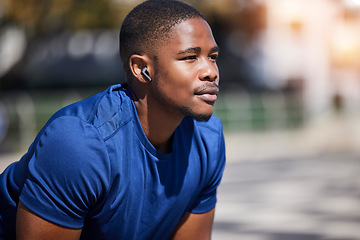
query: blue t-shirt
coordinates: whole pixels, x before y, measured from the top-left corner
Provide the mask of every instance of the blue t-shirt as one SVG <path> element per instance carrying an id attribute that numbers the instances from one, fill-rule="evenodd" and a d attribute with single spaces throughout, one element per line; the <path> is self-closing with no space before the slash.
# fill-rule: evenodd
<path id="1" fill-rule="evenodd" d="M 172 153 L 159 152 L 148 140 L 143 131 L 129 90 L 124 84 L 113 86 L 101 93 L 62 109 L 53 116 L 39 133 L 26 155 L 19 161 L 9 166 L 0 177 L 0 219 L 5 223 L 3 228 L 15 229 L 13 216 L 18 199 L 34 213 L 49 221 L 65 227 L 74 228 L 83 228 L 81 239 L 168 239 L 185 212 L 204 213 L 214 208 L 216 201 L 216 190 L 220 182 L 225 163 L 225 149 L 221 121 L 213 115 L 208 122 L 198 122 L 189 117 L 185 117 L 174 133 Z"/>

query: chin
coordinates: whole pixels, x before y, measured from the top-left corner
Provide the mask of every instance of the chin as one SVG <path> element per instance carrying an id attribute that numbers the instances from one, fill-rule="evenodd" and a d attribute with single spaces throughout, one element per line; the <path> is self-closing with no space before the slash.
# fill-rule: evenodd
<path id="1" fill-rule="evenodd" d="M 211 118 L 212 114 L 198 114 L 194 115 L 189 115 L 192 117 L 197 121 L 204 122 L 206 122 Z"/>
<path id="2" fill-rule="evenodd" d="M 191 108 L 185 107 L 181 109 L 181 111 L 184 115 L 189 116 L 193 118 L 197 121 L 205 122 L 209 120 L 210 119 L 212 115 L 212 111 L 203 112 L 199 112 L 193 111 Z"/>

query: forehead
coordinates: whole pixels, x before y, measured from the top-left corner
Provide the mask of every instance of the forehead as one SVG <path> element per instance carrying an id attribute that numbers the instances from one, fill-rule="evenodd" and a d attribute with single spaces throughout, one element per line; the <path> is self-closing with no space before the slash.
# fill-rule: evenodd
<path id="1" fill-rule="evenodd" d="M 204 50 L 211 49 L 217 45 L 215 41 L 210 27 L 204 19 L 200 18 L 192 18 L 194 19 L 189 19 L 182 22 L 173 26 L 169 33 L 168 43 L 162 46 L 161 48 L 168 51 L 175 50 L 173 51 L 184 50 L 190 48 L 199 47 Z"/>

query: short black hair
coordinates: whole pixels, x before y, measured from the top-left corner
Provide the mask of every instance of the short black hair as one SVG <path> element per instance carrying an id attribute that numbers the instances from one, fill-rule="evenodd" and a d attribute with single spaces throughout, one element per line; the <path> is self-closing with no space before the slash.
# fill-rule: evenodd
<path id="1" fill-rule="evenodd" d="M 148 0 L 135 7 L 125 18 L 122 24 L 120 32 L 120 53 L 121 59 L 124 65 L 124 69 L 128 74 L 130 73 L 129 66 L 129 59 L 134 54 L 140 54 L 149 53 L 156 49 L 160 44 L 164 44 L 168 41 L 169 33 L 172 27 L 186 20 L 196 18 L 201 18 L 205 20 L 204 16 L 196 9 L 182 2 L 174 0 Z"/>

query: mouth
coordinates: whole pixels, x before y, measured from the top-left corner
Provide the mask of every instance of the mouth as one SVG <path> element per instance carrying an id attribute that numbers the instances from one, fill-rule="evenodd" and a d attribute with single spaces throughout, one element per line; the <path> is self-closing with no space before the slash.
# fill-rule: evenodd
<path id="1" fill-rule="evenodd" d="M 213 85 L 209 86 L 204 86 L 199 88 L 195 90 L 195 96 L 196 96 L 202 99 L 207 102 L 214 103 L 217 99 L 217 95 L 219 91 L 219 89 L 218 85 Z"/>

